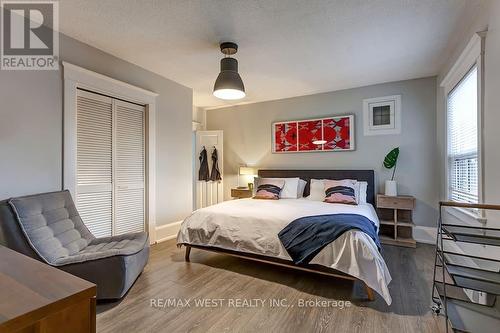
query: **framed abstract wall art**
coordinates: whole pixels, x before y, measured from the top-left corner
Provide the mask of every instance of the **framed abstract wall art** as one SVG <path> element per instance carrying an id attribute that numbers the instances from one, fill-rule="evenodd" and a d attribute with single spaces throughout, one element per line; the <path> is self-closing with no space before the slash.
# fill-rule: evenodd
<path id="1" fill-rule="evenodd" d="M 354 115 L 346 115 L 344 116 L 335 116 L 317 119 L 299 120 L 280 122 L 273 123 L 272 128 L 272 149 L 273 153 L 321 152 L 340 151 L 351 151 L 355 149 L 354 140 Z"/>

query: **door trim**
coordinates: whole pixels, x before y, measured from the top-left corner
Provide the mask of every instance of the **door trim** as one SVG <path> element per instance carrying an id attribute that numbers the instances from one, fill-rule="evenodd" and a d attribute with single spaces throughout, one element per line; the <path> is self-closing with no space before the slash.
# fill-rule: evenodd
<path id="1" fill-rule="evenodd" d="M 156 242 L 156 101 L 158 94 L 83 68 L 66 62 L 62 62 L 64 70 L 64 102 L 63 125 L 64 130 L 63 139 L 63 189 L 68 189 L 75 199 L 76 190 L 77 142 L 77 129 L 77 89 L 81 88 L 136 103 L 146 105 L 146 181 L 147 187 L 146 196 L 146 222 L 151 245 Z"/>

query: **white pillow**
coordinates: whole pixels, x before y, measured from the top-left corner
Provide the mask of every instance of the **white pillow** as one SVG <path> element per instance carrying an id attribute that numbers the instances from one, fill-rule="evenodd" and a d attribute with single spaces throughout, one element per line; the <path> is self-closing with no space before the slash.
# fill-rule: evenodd
<path id="1" fill-rule="evenodd" d="M 324 201 L 325 197 L 324 182 L 324 180 L 315 179 L 311 179 L 310 184 L 310 193 L 308 197 L 307 198 L 308 200 L 317 201 Z"/>
<path id="2" fill-rule="evenodd" d="M 265 179 L 278 180 L 283 180 L 285 183 L 280 193 L 280 198 L 285 199 L 290 198 L 295 199 L 299 198 L 299 178 L 297 177 L 295 178 L 267 178 Z M 254 177 L 254 184 L 257 184 L 258 177 Z"/>
<path id="3" fill-rule="evenodd" d="M 298 197 L 298 198 L 302 198 L 304 196 L 304 192 L 307 182 L 301 179 L 299 179 Z"/>
<path id="4" fill-rule="evenodd" d="M 311 179 L 310 190 L 310 194 L 307 198 L 308 200 L 317 201 L 325 201 L 325 194 L 324 183 L 325 179 Z M 367 190 L 368 182 L 356 182 L 355 191 L 356 199 L 357 203 L 366 203 Z"/>
<path id="5" fill-rule="evenodd" d="M 363 204 L 367 203 L 367 189 L 368 183 L 364 181 L 361 181 L 356 184 L 360 185 L 358 187 L 358 192 L 357 196 L 358 200 L 358 204 Z"/>

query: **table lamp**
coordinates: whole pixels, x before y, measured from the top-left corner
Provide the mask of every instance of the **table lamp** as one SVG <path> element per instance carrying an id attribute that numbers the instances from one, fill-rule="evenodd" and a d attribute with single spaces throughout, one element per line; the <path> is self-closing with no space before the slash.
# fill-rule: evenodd
<path id="1" fill-rule="evenodd" d="M 248 178 L 252 178 L 255 176 L 255 169 L 251 167 L 244 166 L 240 166 L 239 169 L 239 174 L 240 176 L 244 176 L 248 177 L 246 178 L 248 182 L 248 188 L 252 190 L 253 190 L 253 178 L 251 182 Z M 242 187 L 238 186 L 239 189 L 240 188 L 244 188 L 246 187 Z M 239 185 L 239 176 L 238 178 L 238 185 Z"/>

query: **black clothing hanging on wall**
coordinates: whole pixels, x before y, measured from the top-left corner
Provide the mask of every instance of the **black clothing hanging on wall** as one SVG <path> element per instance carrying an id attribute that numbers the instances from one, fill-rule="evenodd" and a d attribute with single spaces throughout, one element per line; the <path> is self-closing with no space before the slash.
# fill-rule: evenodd
<path id="1" fill-rule="evenodd" d="M 207 151 L 206 150 L 204 146 L 200 153 L 199 158 L 200 161 L 199 178 L 200 181 L 209 181 L 209 172 Z"/>
<path id="2" fill-rule="evenodd" d="M 218 165 L 218 153 L 216 148 L 214 147 L 212 154 L 212 168 L 210 178 L 210 180 L 214 181 L 218 181 L 222 180 L 220 172 Z"/>

